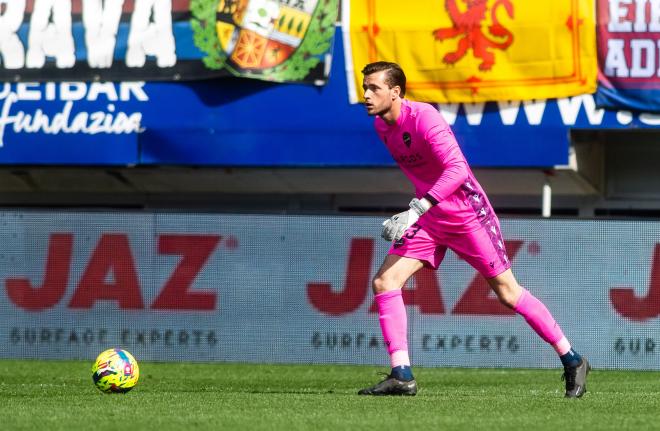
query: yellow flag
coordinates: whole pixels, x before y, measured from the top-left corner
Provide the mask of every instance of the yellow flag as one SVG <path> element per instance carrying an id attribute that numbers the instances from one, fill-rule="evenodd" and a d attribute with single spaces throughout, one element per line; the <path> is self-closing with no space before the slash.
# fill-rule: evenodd
<path id="1" fill-rule="evenodd" d="M 597 66 L 594 0 L 415 0 L 405 3 L 398 0 L 350 0 L 350 6 L 344 9 L 344 29 L 348 29 L 356 89 L 361 89 L 363 76 L 360 72 L 365 64 L 376 61 L 392 61 L 400 64 L 407 76 L 407 96 L 414 100 L 442 103 L 556 98 L 594 92 L 596 88 Z M 358 90 L 351 98 L 355 102 L 362 92 Z"/>

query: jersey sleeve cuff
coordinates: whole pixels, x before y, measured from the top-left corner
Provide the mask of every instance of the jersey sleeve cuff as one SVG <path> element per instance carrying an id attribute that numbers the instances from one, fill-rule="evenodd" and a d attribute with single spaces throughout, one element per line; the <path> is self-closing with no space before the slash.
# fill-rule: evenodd
<path id="1" fill-rule="evenodd" d="M 436 205 L 440 202 L 429 193 L 427 193 L 422 197 L 428 200 L 434 207 Z"/>

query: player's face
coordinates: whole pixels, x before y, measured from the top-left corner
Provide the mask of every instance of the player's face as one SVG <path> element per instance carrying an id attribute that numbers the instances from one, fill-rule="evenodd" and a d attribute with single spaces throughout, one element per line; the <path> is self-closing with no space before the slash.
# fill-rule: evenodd
<path id="1" fill-rule="evenodd" d="M 392 107 L 393 101 L 399 97 L 400 88 L 397 86 L 390 88 L 385 80 L 387 71 L 380 71 L 365 76 L 363 80 L 363 85 L 365 105 L 368 115 L 373 116 L 377 115 L 381 116 L 389 112 Z"/>

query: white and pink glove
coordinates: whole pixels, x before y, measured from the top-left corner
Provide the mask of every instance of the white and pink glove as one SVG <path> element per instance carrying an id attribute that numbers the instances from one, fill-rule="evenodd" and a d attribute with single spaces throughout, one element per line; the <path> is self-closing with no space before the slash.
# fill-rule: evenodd
<path id="1" fill-rule="evenodd" d="M 427 211 L 431 208 L 432 204 L 425 198 L 419 199 L 413 198 L 409 205 L 410 209 L 406 211 L 397 214 L 388 219 L 383 222 L 383 229 L 381 235 L 386 241 L 396 241 L 400 239 L 408 228 L 418 221 L 419 218 Z"/>

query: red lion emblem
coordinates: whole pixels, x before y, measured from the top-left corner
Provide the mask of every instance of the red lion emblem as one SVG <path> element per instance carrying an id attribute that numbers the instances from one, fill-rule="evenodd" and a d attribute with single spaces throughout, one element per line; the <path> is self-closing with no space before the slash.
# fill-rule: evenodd
<path id="1" fill-rule="evenodd" d="M 460 11 L 455 0 L 445 0 L 445 6 L 454 25 L 449 28 L 441 28 L 434 30 L 433 34 L 437 40 L 442 40 L 460 37 L 457 50 L 446 54 L 442 60 L 448 64 L 454 64 L 466 55 L 468 49 L 472 48 L 475 57 L 483 60 L 479 67 L 483 72 L 491 69 L 495 62 L 495 56 L 488 48 L 505 50 L 512 44 L 514 39 L 513 34 L 500 23 L 497 17 L 497 9 L 501 6 L 505 9 L 509 17 L 513 18 L 514 12 L 511 0 L 496 0 L 490 11 L 492 23 L 488 28 L 490 35 L 499 38 L 505 38 L 500 42 L 492 41 L 482 30 L 481 26 L 486 17 L 487 7 L 487 0 L 463 0 L 467 6 L 465 13 Z"/>

